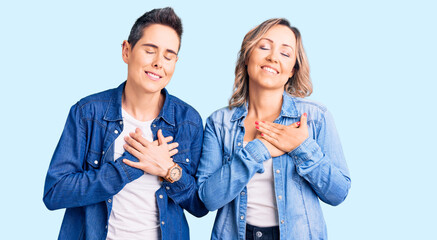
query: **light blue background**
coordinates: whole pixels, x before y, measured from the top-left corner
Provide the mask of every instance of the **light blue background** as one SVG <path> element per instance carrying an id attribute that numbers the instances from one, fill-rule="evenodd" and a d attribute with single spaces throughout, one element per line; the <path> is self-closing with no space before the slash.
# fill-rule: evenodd
<path id="1" fill-rule="evenodd" d="M 369 239 L 436 239 L 436 144 L 436 54 L 436 5 L 431 1 L 343 1 L 245 1 L 214 2 L 152 1 L 108 2 L 78 1 L 67 3 L 40 1 L 1 1 L 0 6 L 1 56 L 0 60 L 1 98 L 1 151 L 2 155 L 0 176 L 1 192 L 1 239 L 56 239 L 64 210 L 48 211 L 42 201 L 44 179 L 53 152 L 62 131 L 70 106 L 84 96 L 118 86 L 126 77 L 126 66 L 121 57 L 121 42 L 126 39 L 135 20 L 146 11 L 157 7 L 172 6 L 183 21 L 184 29 L 182 47 L 174 76 L 168 87 L 169 91 L 194 106 L 201 114 L 204 120 L 215 110 L 226 105 L 231 93 L 236 59 L 243 37 L 252 27 L 271 17 L 285 17 L 301 30 L 304 45 L 309 59 L 315 93 L 309 98 L 325 103 L 334 115 L 352 177 L 352 188 L 346 201 L 338 207 L 323 205 L 330 240 Z M 211 213 L 201 219 L 188 216 L 193 240 L 209 239 L 215 213 Z"/>

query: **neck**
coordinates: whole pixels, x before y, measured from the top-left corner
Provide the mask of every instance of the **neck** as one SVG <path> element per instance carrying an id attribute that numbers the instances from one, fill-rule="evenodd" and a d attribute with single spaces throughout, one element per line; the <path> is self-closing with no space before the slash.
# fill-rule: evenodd
<path id="1" fill-rule="evenodd" d="M 282 98 L 283 90 L 268 90 L 249 86 L 249 98 L 248 117 L 253 117 L 259 120 L 274 121 L 279 115 L 281 111 L 282 105 Z"/>
<path id="2" fill-rule="evenodd" d="M 122 106 L 124 110 L 136 119 L 140 121 L 148 121 L 153 119 L 157 117 L 163 105 L 164 101 L 164 97 L 161 92 L 153 93 L 146 93 L 137 90 L 141 88 L 136 88 L 127 80 L 125 87 L 122 98 Z"/>

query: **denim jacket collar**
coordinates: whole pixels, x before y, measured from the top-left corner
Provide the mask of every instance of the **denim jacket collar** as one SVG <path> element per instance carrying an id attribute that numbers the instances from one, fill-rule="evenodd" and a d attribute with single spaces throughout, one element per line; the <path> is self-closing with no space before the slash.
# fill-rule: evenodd
<path id="1" fill-rule="evenodd" d="M 121 84 L 117 88 L 112 97 L 103 119 L 107 121 L 117 121 L 122 120 L 122 96 L 126 81 Z M 165 88 L 160 91 L 165 95 L 165 100 L 162 108 L 157 118 L 157 119 L 161 118 L 170 125 L 175 126 L 175 121 L 173 103 L 170 99 L 171 96 L 169 95 L 167 90 Z"/>
<path id="2" fill-rule="evenodd" d="M 294 98 L 284 91 L 283 94 L 283 102 L 282 104 L 280 116 L 283 117 L 295 118 L 299 117 L 295 104 Z M 236 109 L 231 119 L 231 121 L 235 121 L 247 116 L 248 108 L 248 104 L 246 101 L 246 103 L 236 108 Z"/>

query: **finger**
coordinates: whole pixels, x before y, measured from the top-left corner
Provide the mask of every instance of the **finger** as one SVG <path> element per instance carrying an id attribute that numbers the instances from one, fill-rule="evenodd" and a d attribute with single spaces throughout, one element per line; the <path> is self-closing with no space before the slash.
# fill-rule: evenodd
<path id="1" fill-rule="evenodd" d="M 300 125 L 300 121 L 296 122 L 295 122 L 290 125 L 287 126 L 289 127 L 298 128 Z"/>
<path id="2" fill-rule="evenodd" d="M 173 139 L 173 137 L 171 136 L 167 136 L 169 137 L 165 137 L 164 140 L 167 144 L 168 143 L 172 141 Z M 151 143 L 155 146 L 158 146 L 159 144 L 158 145 L 158 140 L 156 140 Z"/>
<path id="3" fill-rule="evenodd" d="M 270 129 L 265 128 L 266 125 L 260 126 L 262 125 L 258 125 L 257 127 L 256 125 L 256 129 L 262 134 L 266 134 L 273 138 L 277 139 L 279 134 L 270 130 Z"/>
<path id="4" fill-rule="evenodd" d="M 127 144 L 135 149 L 140 152 L 141 152 L 144 147 L 143 145 L 134 139 L 128 136 L 125 136 L 124 139 Z"/>
<path id="5" fill-rule="evenodd" d="M 260 126 L 270 131 L 274 132 L 278 134 L 282 130 L 284 126 L 283 125 L 269 122 L 259 121 L 255 121 L 256 127 L 259 126 Z"/>
<path id="6" fill-rule="evenodd" d="M 178 153 L 178 149 L 173 149 L 169 151 L 169 153 L 170 157 L 171 157 L 177 154 Z"/>
<path id="7" fill-rule="evenodd" d="M 129 166 L 132 167 L 139 169 L 142 169 L 142 165 L 138 162 L 134 162 L 126 159 L 123 159 L 123 163 L 124 163 Z"/>
<path id="8" fill-rule="evenodd" d="M 169 137 L 165 137 L 164 140 L 167 144 L 168 143 L 172 141 L 173 139 L 173 137 L 171 136 L 167 136 Z"/>
<path id="9" fill-rule="evenodd" d="M 125 150 L 129 152 L 131 154 L 138 159 L 140 159 L 142 156 L 142 154 L 138 151 L 129 145 L 128 144 L 124 144 L 123 146 Z"/>
<path id="10" fill-rule="evenodd" d="M 142 136 L 141 132 L 142 131 L 137 128 L 137 130 L 134 132 L 136 133 L 129 133 L 129 136 L 134 139 L 138 142 L 145 147 L 146 147 L 151 144 L 151 142 L 147 140 Z M 137 131 L 138 130 L 139 130 L 139 132 Z"/>
<path id="11" fill-rule="evenodd" d="M 277 147 L 278 143 L 278 140 L 274 138 L 273 139 L 270 135 L 261 133 L 261 137 L 266 140 L 270 143 L 276 147 Z"/>
<path id="12" fill-rule="evenodd" d="M 180 145 L 176 142 L 169 144 L 168 147 L 169 151 L 174 149 L 178 147 Z"/>
<path id="13" fill-rule="evenodd" d="M 307 128 L 307 113 L 303 113 L 301 117 L 300 124 L 300 128 Z"/>
<path id="14" fill-rule="evenodd" d="M 160 128 L 158 131 L 158 139 L 159 145 L 166 144 L 167 144 L 165 141 L 165 139 L 162 133 L 162 131 Z"/>
<path id="15" fill-rule="evenodd" d="M 143 133 L 142 132 L 140 128 L 136 128 L 135 133 L 139 134 L 141 137 Z"/>

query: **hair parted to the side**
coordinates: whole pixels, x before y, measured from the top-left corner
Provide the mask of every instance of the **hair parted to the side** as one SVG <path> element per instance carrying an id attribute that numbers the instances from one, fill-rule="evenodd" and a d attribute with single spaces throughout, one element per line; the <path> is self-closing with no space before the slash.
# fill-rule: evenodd
<path id="1" fill-rule="evenodd" d="M 233 93 L 229 101 L 229 108 L 237 107 L 245 104 L 249 96 L 249 77 L 246 64 L 251 54 L 253 49 L 260 39 L 265 35 L 268 30 L 277 25 L 283 25 L 289 27 L 296 37 L 296 62 L 294 67 L 295 71 L 292 77 L 287 82 L 284 87 L 284 90 L 293 96 L 300 97 L 310 96 L 313 88 L 310 76 L 309 64 L 303 47 L 301 35 L 298 29 L 290 25 L 289 21 L 283 18 L 273 18 L 265 21 L 248 32 L 245 36 L 242 43 L 241 48 L 238 54 L 238 58 L 235 70 L 235 80 L 233 88 Z"/>
<path id="2" fill-rule="evenodd" d="M 132 28 L 128 37 L 128 41 L 132 49 L 142 36 L 144 29 L 149 26 L 153 24 L 159 24 L 164 25 L 170 27 L 175 30 L 179 38 L 179 50 L 181 45 L 181 39 L 183 30 L 182 25 L 181 19 L 179 18 L 171 7 L 165 7 L 167 8 L 154 9 L 146 13 L 137 19 Z"/>

